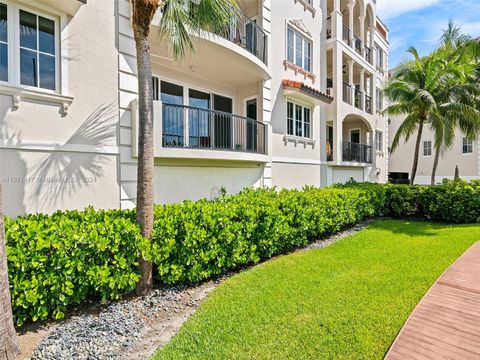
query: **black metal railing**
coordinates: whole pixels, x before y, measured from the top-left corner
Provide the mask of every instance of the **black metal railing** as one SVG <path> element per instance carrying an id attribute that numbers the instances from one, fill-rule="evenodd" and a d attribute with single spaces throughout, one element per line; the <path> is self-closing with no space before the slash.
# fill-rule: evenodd
<path id="1" fill-rule="evenodd" d="M 364 94 L 358 89 L 355 88 L 354 93 L 354 99 L 355 101 L 354 106 L 359 109 L 362 110 L 363 110 L 363 98 Z"/>
<path id="2" fill-rule="evenodd" d="M 352 88 L 349 84 L 345 83 L 343 83 L 343 101 L 351 105 L 352 103 Z"/>
<path id="3" fill-rule="evenodd" d="M 372 163 L 372 146 L 362 144 L 347 142 L 343 142 L 343 161 L 350 162 Z"/>
<path id="4" fill-rule="evenodd" d="M 344 23 L 343 26 L 343 41 L 344 41 L 348 44 L 350 44 L 350 29 Z"/>
<path id="5" fill-rule="evenodd" d="M 373 109 L 372 104 L 373 106 L 373 101 L 371 96 L 365 95 L 365 111 L 370 114 L 373 114 Z"/>
<path id="6" fill-rule="evenodd" d="M 267 133 L 265 124 L 252 119 L 224 112 L 206 109 L 187 106 L 168 104 L 162 104 L 162 147 L 173 147 L 235 151 L 262 154 L 266 154 L 266 139 Z"/>
<path id="7" fill-rule="evenodd" d="M 327 39 L 333 38 L 332 37 L 332 18 L 330 17 L 328 17 L 326 21 L 326 33 Z"/>
<path id="8" fill-rule="evenodd" d="M 368 63 L 372 64 L 372 49 L 366 45 L 365 45 L 364 49 L 364 53 L 365 59 Z"/>
<path id="9" fill-rule="evenodd" d="M 223 37 L 248 51 L 254 55 L 266 64 L 267 62 L 267 34 L 255 23 L 257 22 L 242 13 L 238 13 L 230 18 L 229 26 L 225 29 L 214 32 L 218 35 Z"/>
<path id="10" fill-rule="evenodd" d="M 355 51 L 361 55 L 362 53 L 362 40 L 358 37 L 359 36 L 353 35 L 354 43 L 354 47 Z"/>

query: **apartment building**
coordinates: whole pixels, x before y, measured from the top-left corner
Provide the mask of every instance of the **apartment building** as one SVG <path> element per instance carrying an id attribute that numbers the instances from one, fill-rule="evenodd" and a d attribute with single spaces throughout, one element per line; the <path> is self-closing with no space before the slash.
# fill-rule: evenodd
<path id="1" fill-rule="evenodd" d="M 446 151 L 441 155 L 437 169 L 435 183 L 441 183 L 443 179 L 454 179 L 456 168 L 458 167 L 459 176 L 463 179 L 468 180 L 480 179 L 480 139 L 473 140 L 464 136 L 460 130 L 456 130 L 455 140 L 451 148 Z M 389 176 L 391 181 L 397 183 L 407 183 L 411 175 L 417 133 L 414 133 L 408 142 L 402 141 L 399 147 L 390 155 Z M 415 179 L 416 184 L 426 185 L 431 183 L 431 177 L 435 153 L 434 144 L 434 134 L 427 125 L 423 132 L 420 147 L 418 167 Z M 404 118 L 400 116 L 396 116 L 390 118 L 390 139 L 392 140 Z"/>
<path id="2" fill-rule="evenodd" d="M 165 44 L 160 42 L 154 27 L 150 40 L 153 72 L 155 128 L 155 203 L 165 203 L 217 197 L 222 187 L 233 194 L 246 187 L 273 186 L 280 188 L 300 188 L 306 185 L 325 186 L 353 178 L 359 181 L 386 181 L 388 131 L 385 119 L 380 113 L 383 103 L 381 91 L 388 65 L 388 31 L 375 14 L 375 0 L 239 0 L 242 15 L 232 20 L 230 28 L 220 34 L 204 34 L 194 39 L 197 51 L 180 62 L 173 61 Z M 0 0 L 0 158 L 0 177 L 4 190 L 4 204 L 7 215 L 53 211 L 57 209 L 81 209 L 90 205 L 100 208 L 130 208 L 135 206 L 138 134 L 136 59 L 128 0 L 95 1 L 91 0 Z M 162 19 L 159 11 L 154 22 Z"/>

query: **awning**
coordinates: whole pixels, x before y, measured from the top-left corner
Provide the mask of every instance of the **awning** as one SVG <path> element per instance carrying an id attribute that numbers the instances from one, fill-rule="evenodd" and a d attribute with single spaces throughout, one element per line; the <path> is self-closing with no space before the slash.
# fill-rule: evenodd
<path id="1" fill-rule="evenodd" d="M 284 79 L 282 82 L 284 89 L 290 92 L 302 94 L 314 99 L 315 101 L 329 104 L 333 101 L 333 97 L 330 96 L 314 88 L 308 86 L 301 82 L 292 80 Z"/>

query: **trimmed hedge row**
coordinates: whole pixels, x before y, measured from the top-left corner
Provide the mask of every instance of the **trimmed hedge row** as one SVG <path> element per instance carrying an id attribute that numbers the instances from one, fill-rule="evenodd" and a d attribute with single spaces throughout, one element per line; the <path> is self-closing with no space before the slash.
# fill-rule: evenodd
<path id="1" fill-rule="evenodd" d="M 60 211 L 50 215 L 29 215 L 15 219 L 6 219 L 6 233 L 9 276 L 12 292 L 12 303 L 16 324 L 21 326 L 24 322 L 63 317 L 68 306 L 90 299 L 118 299 L 121 295 L 132 291 L 138 279 L 137 260 L 141 254 L 155 263 L 156 282 L 170 284 L 185 282 L 194 283 L 242 266 L 255 263 L 306 244 L 311 240 L 334 233 L 365 218 L 384 215 L 398 217 L 421 217 L 448 222 L 477 222 L 480 218 L 480 182 L 463 182 L 459 181 L 433 187 L 363 184 L 341 186 L 325 189 L 307 188 L 302 191 L 290 190 L 275 191 L 271 189 L 246 190 L 235 196 L 224 196 L 217 201 L 186 202 L 155 207 L 155 221 L 151 244 L 142 237 L 133 211 L 119 210 L 99 211 L 89 208 L 83 211 Z"/>

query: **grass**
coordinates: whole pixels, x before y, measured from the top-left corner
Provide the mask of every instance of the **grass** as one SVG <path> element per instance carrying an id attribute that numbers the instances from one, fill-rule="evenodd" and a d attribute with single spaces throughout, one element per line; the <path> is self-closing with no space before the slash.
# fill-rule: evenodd
<path id="1" fill-rule="evenodd" d="M 230 278 L 211 294 L 167 346 L 155 354 L 154 359 L 381 359 L 417 303 L 446 268 L 474 243 L 480 239 L 480 225 L 451 226 L 424 222 L 392 221 L 377 221 L 368 228 L 325 249 L 299 252 L 274 259 Z"/>

